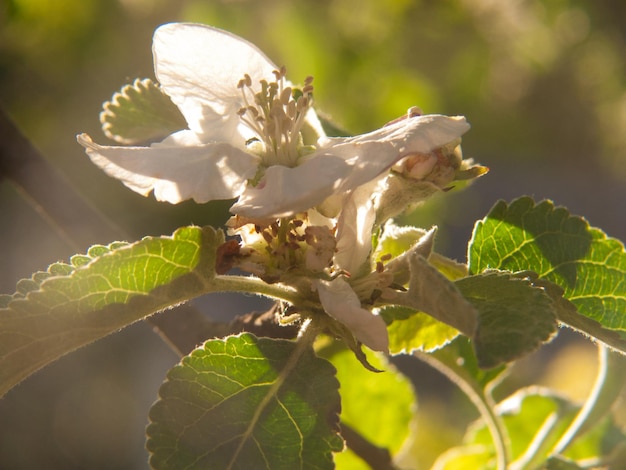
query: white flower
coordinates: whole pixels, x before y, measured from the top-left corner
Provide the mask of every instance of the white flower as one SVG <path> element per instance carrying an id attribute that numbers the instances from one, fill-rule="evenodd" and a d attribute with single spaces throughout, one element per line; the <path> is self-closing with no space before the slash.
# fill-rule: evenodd
<path id="1" fill-rule="evenodd" d="M 351 190 L 377 177 L 404 156 L 433 149 L 456 139 L 470 128 L 464 118 L 429 115 L 404 119 L 370 133 L 350 138 L 329 138 L 325 136 L 312 109 L 310 80 L 305 81 L 302 95 L 295 100 L 289 83 L 273 63 L 252 44 L 227 32 L 197 24 L 172 23 L 159 27 L 154 34 L 153 49 L 156 76 L 163 90 L 178 107 L 187 121 L 188 129 L 174 133 L 161 142 L 145 147 L 100 146 L 83 133 L 78 139 L 94 163 L 138 193 L 148 195 L 152 190 L 157 199 L 175 204 L 191 198 L 200 203 L 221 199 L 239 198 L 231 209 L 233 213 L 252 218 L 284 217 L 304 211 L 321 203 L 330 195 Z M 305 128 L 318 134 L 312 142 L 313 148 L 305 146 L 302 138 Z"/>

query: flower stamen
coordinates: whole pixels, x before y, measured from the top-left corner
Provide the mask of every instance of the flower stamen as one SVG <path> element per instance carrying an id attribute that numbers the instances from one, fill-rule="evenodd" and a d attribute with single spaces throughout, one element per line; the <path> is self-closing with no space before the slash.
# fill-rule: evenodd
<path id="1" fill-rule="evenodd" d="M 252 87 L 251 77 L 247 73 L 238 83 L 237 88 L 241 90 L 243 106 L 238 113 L 243 122 L 255 132 L 263 146 L 261 158 L 264 166 L 268 167 L 276 164 L 291 167 L 296 167 L 302 145 L 301 131 L 306 121 L 306 115 L 312 104 L 313 77 L 306 77 L 302 90 L 296 90 L 285 84 L 286 68 L 282 67 L 273 71 L 275 78 L 275 82 L 260 81 L 260 91 L 255 93 Z"/>

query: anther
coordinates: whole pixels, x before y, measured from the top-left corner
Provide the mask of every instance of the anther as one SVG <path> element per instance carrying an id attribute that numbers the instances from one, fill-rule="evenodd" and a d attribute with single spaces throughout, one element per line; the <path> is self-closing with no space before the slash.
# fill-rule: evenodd
<path id="1" fill-rule="evenodd" d="M 295 118 L 297 110 L 296 107 L 296 102 L 292 100 L 288 103 L 286 111 L 288 117 L 291 119 Z"/>
<path id="2" fill-rule="evenodd" d="M 270 225 L 270 228 L 273 235 L 274 236 L 276 237 L 278 235 L 279 227 L 279 226 L 277 222 L 275 222 Z"/>
<path id="3" fill-rule="evenodd" d="M 291 87 L 286 87 L 282 92 L 280 96 L 280 100 L 281 104 L 286 106 L 290 101 L 292 95 L 292 91 Z"/>
<path id="4" fill-rule="evenodd" d="M 266 242 L 270 245 L 273 240 L 273 239 L 272 235 L 268 232 L 264 230 L 263 232 L 262 230 L 262 235 Z"/>

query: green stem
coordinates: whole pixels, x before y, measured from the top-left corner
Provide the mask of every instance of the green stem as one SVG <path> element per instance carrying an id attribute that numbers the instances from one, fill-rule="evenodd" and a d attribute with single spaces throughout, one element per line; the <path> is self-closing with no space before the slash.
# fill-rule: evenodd
<path id="1" fill-rule="evenodd" d="M 473 381 L 469 380 L 452 367 L 436 358 L 432 355 L 419 352 L 414 352 L 413 354 L 443 374 L 452 382 L 459 387 L 476 407 L 487 426 L 491 435 L 496 453 L 497 470 L 506 470 L 510 459 L 509 439 L 508 434 L 504 425 L 495 411 L 495 404 L 490 394 L 482 390 L 478 384 Z"/>
<path id="2" fill-rule="evenodd" d="M 606 415 L 620 394 L 626 382 L 626 356 L 609 350 L 606 346 L 598 344 L 598 358 L 599 366 L 596 381 L 587 400 L 574 420 L 553 449 L 552 454 L 556 455 L 561 454 L 578 438 L 588 431 Z"/>
<path id="3" fill-rule="evenodd" d="M 218 275 L 210 280 L 207 285 L 206 293 L 221 292 L 235 292 L 250 293 L 288 302 L 292 304 L 302 305 L 305 301 L 299 293 L 294 289 L 279 283 L 269 284 L 256 277 L 229 275 Z"/>

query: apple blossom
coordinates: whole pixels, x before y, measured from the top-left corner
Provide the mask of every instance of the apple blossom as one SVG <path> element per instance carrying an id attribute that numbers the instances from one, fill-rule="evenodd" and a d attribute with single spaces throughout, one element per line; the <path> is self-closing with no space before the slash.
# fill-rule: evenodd
<path id="1" fill-rule="evenodd" d="M 276 218 L 290 216 L 316 206 L 332 195 L 348 192 L 378 177 L 405 156 L 428 152 L 455 140 L 470 128 L 464 118 L 439 115 L 414 116 L 399 120 L 375 131 L 354 137 L 336 138 L 325 136 L 312 106 L 312 79 L 307 79 L 303 88 L 297 92 L 286 79 L 284 69 L 279 69 L 254 45 L 227 32 L 199 24 L 171 23 L 159 27 L 154 34 L 153 47 L 155 74 L 162 89 L 179 109 L 189 126 L 149 146 L 105 146 L 94 143 L 89 136 L 82 134 L 77 137 L 95 164 L 136 192 L 147 196 L 152 190 L 157 199 L 175 204 L 187 199 L 202 203 L 214 200 L 239 198 L 230 209 L 233 213 L 252 219 Z"/>

